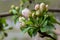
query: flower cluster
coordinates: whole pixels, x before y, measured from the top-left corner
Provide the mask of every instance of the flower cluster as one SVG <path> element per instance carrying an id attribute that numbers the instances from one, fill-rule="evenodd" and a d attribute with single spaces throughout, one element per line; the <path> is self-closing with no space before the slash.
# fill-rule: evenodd
<path id="1" fill-rule="evenodd" d="M 41 5 L 37 4 L 36 4 L 34 8 L 36 11 L 35 12 L 31 12 L 28 8 L 23 9 L 22 12 L 22 16 L 24 17 L 19 17 L 19 22 L 24 23 L 23 24 L 23 25 L 21 23 L 22 27 L 24 24 L 25 27 L 25 23 L 26 24 L 24 20 L 28 19 L 30 19 L 30 17 L 34 18 L 35 17 L 39 18 L 36 16 L 40 16 L 43 11 L 48 11 L 48 5 L 46 5 L 43 3 L 39 4 Z M 26 18 L 27 19 L 25 19 L 25 18 Z M 27 21 L 28 21 L 29 20 L 27 20 Z M 22 22 L 22 21 L 23 21 L 24 22 Z"/>
<path id="2" fill-rule="evenodd" d="M 13 4 L 11 7 L 11 11 L 10 9 L 9 13 L 13 13 L 15 17 L 13 18 L 15 18 L 15 22 L 19 19 L 20 24 L 21 28 L 20 26 L 21 31 L 25 32 L 29 32 L 28 33 L 31 37 L 36 35 L 38 31 L 44 38 L 45 36 L 45 34 L 52 36 L 51 34 L 55 34 L 53 32 L 53 30 L 55 30 L 54 24 L 59 24 L 60 26 L 60 23 L 56 21 L 55 17 L 50 13 L 48 11 L 48 5 L 47 5 L 43 3 L 39 4 L 36 4 L 34 8 L 34 10 L 29 10 L 29 8 L 25 8 L 23 9 L 22 7 L 18 8 L 20 7 L 15 7 Z"/>
<path id="3" fill-rule="evenodd" d="M 40 10 L 41 12 L 45 10 L 49 11 L 48 10 L 48 5 L 46 5 L 43 3 L 39 4 L 41 5 L 37 4 L 35 6 L 35 10 Z"/>

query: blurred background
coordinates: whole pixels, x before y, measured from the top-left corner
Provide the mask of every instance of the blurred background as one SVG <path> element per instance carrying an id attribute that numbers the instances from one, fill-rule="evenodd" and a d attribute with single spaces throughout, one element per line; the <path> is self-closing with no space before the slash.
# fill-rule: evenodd
<path id="1" fill-rule="evenodd" d="M 13 26 L 13 30 L 9 30 L 7 31 L 8 35 L 8 37 L 6 37 L 2 40 L 32 40 L 32 38 L 26 33 L 25 35 L 21 32 L 19 27 L 20 27 L 19 23 L 18 21 L 16 25 L 15 25 L 11 17 L 13 16 L 9 16 L 4 18 L 6 18 L 6 22 L 9 24 L 9 28 L 11 26 Z M 15 4 L 13 5 L 19 6 L 20 2 L 20 0 L 0 0 L 0 15 L 7 14 L 8 14 L 8 12 L 11 6 L 11 5 Z M 60 0 L 44 0 L 47 1 L 48 5 L 49 3 L 49 8 L 54 9 L 60 9 Z M 57 20 L 60 21 L 60 13 L 58 13 L 54 12 L 55 15 Z M 32 7 L 31 8 L 33 7 L 35 3 L 38 3 L 43 0 L 37 0 L 36 2 L 31 4 Z M 59 29 L 60 29 L 59 25 L 56 25 L 56 28 Z M 40 39 L 43 40 L 45 39 Z"/>

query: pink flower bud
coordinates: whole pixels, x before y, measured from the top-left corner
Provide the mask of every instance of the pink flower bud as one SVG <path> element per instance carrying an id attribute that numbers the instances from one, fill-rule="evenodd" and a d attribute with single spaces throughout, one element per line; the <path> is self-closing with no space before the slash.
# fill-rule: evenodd
<path id="1" fill-rule="evenodd" d="M 38 10 L 39 8 L 39 4 L 36 4 L 35 6 L 35 10 Z"/>
<path id="2" fill-rule="evenodd" d="M 28 8 L 26 8 L 22 10 L 22 15 L 27 18 L 30 16 L 31 12 Z"/>

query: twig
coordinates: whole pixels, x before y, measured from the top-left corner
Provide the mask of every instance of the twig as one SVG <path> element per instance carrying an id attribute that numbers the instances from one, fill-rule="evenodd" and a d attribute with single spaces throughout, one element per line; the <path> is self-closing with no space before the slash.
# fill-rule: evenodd
<path id="1" fill-rule="evenodd" d="M 42 38 L 45 37 L 49 37 L 53 39 L 53 40 L 57 40 L 54 38 L 50 35 L 49 35 L 46 33 L 44 32 L 43 34 L 41 31 L 37 31 L 43 36 L 41 36 Z"/>
<path id="2" fill-rule="evenodd" d="M 49 9 L 48 12 L 60 12 L 60 9 Z"/>

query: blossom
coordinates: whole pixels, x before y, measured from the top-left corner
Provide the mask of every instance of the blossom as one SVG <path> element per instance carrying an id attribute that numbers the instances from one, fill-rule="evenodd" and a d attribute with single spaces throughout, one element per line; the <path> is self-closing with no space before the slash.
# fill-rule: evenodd
<path id="1" fill-rule="evenodd" d="M 35 6 L 35 10 L 38 10 L 39 8 L 39 4 L 36 4 Z"/>
<path id="2" fill-rule="evenodd" d="M 30 16 L 31 12 L 28 8 L 26 8 L 22 10 L 22 15 L 27 18 Z"/>

